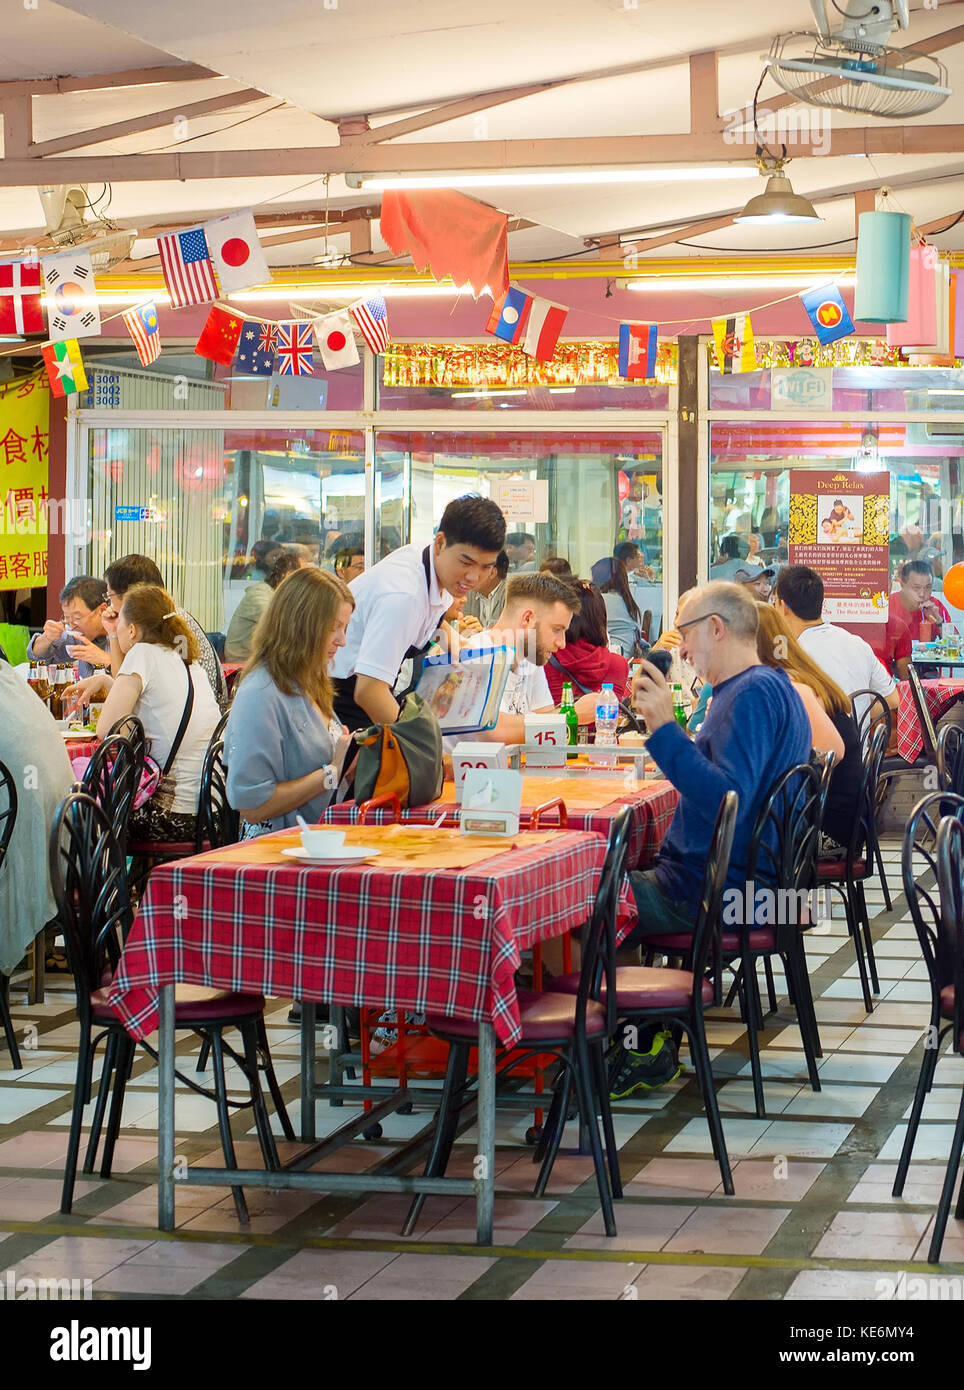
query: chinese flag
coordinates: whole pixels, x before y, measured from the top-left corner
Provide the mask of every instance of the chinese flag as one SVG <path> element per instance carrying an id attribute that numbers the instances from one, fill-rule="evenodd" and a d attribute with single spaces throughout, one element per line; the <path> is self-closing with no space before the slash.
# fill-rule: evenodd
<path id="1" fill-rule="evenodd" d="M 195 348 L 196 354 L 224 365 L 230 364 L 236 352 L 244 322 L 244 315 L 215 306 L 210 311 Z"/>

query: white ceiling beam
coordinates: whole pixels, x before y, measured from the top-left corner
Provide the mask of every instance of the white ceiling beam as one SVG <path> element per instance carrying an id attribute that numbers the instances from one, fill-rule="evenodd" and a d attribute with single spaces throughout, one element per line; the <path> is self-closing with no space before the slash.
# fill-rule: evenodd
<path id="1" fill-rule="evenodd" d="M 376 144 L 451 121 L 484 110 L 535 94 L 577 79 L 565 79 L 557 82 L 550 81 L 510 88 L 448 102 L 432 109 L 370 130 L 359 137 L 367 143 Z"/>
<path id="2" fill-rule="evenodd" d="M 22 158 L 27 156 L 32 140 L 32 102 L 30 96 L 22 95 L 13 96 L 4 95 L 0 97 L 0 113 L 3 119 L 3 138 L 4 158 Z"/>
<path id="3" fill-rule="evenodd" d="M 221 74 L 195 64 L 172 65 L 161 66 L 79 76 L 41 77 L 0 82 L 0 98 L 23 95 L 46 95 L 153 85 L 162 83 L 214 79 L 225 80 Z"/>
<path id="4" fill-rule="evenodd" d="M 622 243 L 627 253 L 632 248 L 638 253 L 644 253 L 660 247 L 677 243 L 690 237 L 709 233 L 729 227 L 734 224 L 734 215 L 724 215 L 704 219 L 656 236 L 626 238 Z"/>
<path id="5" fill-rule="evenodd" d="M 182 120 L 187 121 L 221 111 L 265 99 L 267 95 L 258 89 L 248 88 L 236 93 L 227 93 L 202 100 L 135 117 L 33 144 L 27 150 L 32 158 L 42 158 L 124 137 L 145 131 L 158 129 Z"/>
<path id="6" fill-rule="evenodd" d="M 531 168 L 610 167 L 722 162 L 732 164 L 741 158 L 719 132 L 684 134 L 556 138 L 525 140 L 445 142 L 372 147 L 354 137 L 340 145 L 290 149 L 163 152 L 147 154 L 4 159 L 0 164 L 0 186 L 35 185 L 39 178 L 48 183 L 150 181 L 303 175 L 483 171 Z M 964 125 L 886 125 L 835 130 L 833 154 L 911 155 L 964 153 Z M 823 154 L 825 145 L 805 137 L 793 144 L 796 157 Z"/>
<path id="7" fill-rule="evenodd" d="M 720 119 L 718 105 L 718 55 L 715 50 L 689 54 L 690 118 L 690 132 L 713 131 L 719 129 Z"/>

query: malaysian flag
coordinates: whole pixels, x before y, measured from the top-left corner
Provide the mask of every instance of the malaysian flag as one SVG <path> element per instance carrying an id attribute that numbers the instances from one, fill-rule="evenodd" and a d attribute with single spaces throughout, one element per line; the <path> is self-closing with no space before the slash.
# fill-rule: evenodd
<path id="1" fill-rule="evenodd" d="M 136 307 L 124 313 L 122 319 L 132 338 L 142 365 L 150 365 L 157 360 L 161 352 L 161 343 L 156 304 L 152 301 Z"/>
<path id="2" fill-rule="evenodd" d="M 380 294 L 376 294 L 365 300 L 360 301 L 350 309 L 367 345 L 374 354 L 383 352 L 390 340 L 390 333 L 385 298 Z"/>
<path id="3" fill-rule="evenodd" d="M 169 294 L 172 307 L 177 308 L 214 301 L 218 296 L 218 289 L 203 227 L 197 226 L 180 232 L 159 236 L 157 242 L 165 283 Z"/>
<path id="4" fill-rule="evenodd" d="M 280 375 L 314 375 L 312 359 L 313 345 L 312 326 L 308 323 L 288 322 L 278 324 L 276 331 L 276 344 L 277 370 Z"/>

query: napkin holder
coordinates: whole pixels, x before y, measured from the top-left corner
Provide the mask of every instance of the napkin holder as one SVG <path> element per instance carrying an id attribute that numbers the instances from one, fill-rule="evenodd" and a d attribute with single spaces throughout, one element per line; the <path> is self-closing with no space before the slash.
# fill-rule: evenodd
<path id="1" fill-rule="evenodd" d="M 566 770 L 568 730 L 564 716 L 558 714 L 526 715 L 525 722 L 526 768 Z"/>
<path id="2" fill-rule="evenodd" d="M 479 741 L 460 741 L 455 746 L 452 756 L 456 803 L 462 804 L 464 781 L 467 773 L 473 770 L 506 770 L 508 766 L 506 746 L 502 743 Z"/>
<path id="3" fill-rule="evenodd" d="M 468 835 L 514 835 L 518 833 L 522 794 L 522 774 L 516 771 L 483 769 L 467 770 L 464 777 L 460 823 L 461 833 Z"/>

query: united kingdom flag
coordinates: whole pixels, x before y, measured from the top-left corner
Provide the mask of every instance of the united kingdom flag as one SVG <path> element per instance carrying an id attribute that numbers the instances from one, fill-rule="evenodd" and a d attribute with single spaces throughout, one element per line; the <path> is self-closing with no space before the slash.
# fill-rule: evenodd
<path id="1" fill-rule="evenodd" d="M 313 346 L 313 333 L 310 323 L 289 322 L 277 324 L 275 349 L 277 358 L 277 370 L 280 375 L 309 375 L 314 374 L 312 358 Z"/>

